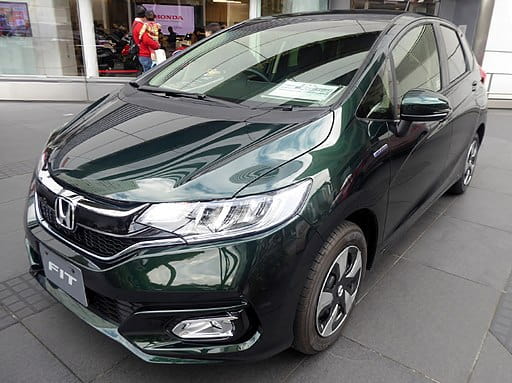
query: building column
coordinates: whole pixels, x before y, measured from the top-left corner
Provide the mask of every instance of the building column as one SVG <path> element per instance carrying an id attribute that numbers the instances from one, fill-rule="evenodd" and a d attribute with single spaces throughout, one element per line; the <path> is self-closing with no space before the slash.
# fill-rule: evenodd
<path id="1" fill-rule="evenodd" d="M 481 5 L 480 12 L 477 23 L 476 28 L 475 37 L 473 45 L 473 49 L 479 63 L 482 64 L 485 52 L 487 42 L 494 8 L 495 0 L 481 0 Z"/>
<path id="2" fill-rule="evenodd" d="M 92 3 L 91 0 L 78 0 L 78 12 L 80 23 L 80 31 L 83 50 L 82 49 L 85 69 L 86 78 L 99 77 L 95 35 L 93 13 Z"/>
<path id="3" fill-rule="evenodd" d="M 260 17 L 261 15 L 261 0 L 250 0 L 249 7 L 249 17 L 250 19 Z"/>
<path id="4" fill-rule="evenodd" d="M 351 8 L 351 1 L 349 0 L 330 0 L 329 3 L 329 9 L 332 10 L 347 10 Z"/>

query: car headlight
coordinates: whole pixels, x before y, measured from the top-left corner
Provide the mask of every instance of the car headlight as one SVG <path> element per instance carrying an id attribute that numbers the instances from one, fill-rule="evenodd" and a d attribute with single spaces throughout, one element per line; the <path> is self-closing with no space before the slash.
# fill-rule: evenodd
<path id="1" fill-rule="evenodd" d="M 310 188 L 311 180 L 306 180 L 291 186 L 268 193 L 231 199 L 205 202 L 183 202 L 154 204 L 136 219 L 137 223 L 168 231 L 180 236 L 189 243 L 196 242 L 201 242 L 214 239 L 222 239 L 257 233 L 279 225 L 294 217 L 301 209 Z"/>

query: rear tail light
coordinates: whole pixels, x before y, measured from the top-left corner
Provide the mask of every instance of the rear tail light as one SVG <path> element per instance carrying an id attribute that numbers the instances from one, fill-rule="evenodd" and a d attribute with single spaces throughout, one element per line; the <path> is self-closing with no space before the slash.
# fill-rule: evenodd
<path id="1" fill-rule="evenodd" d="M 484 84 L 487 76 L 487 73 L 481 68 L 483 67 L 479 67 L 480 73 L 480 80 L 482 84 Z"/>

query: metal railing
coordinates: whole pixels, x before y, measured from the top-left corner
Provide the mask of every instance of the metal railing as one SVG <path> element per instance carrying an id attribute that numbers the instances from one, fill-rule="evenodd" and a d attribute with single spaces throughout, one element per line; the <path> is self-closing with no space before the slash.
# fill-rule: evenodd
<path id="1" fill-rule="evenodd" d="M 483 69 L 487 72 L 486 86 L 489 99 L 512 99 L 512 70 L 509 72 L 494 71 L 490 68 L 485 68 L 485 60 Z M 510 56 L 505 59 L 505 63 L 509 63 L 512 68 L 512 51 L 496 50 L 486 50 L 484 54 L 495 54 L 506 55 Z M 508 70 L 508 68 L 503 68 L 503 65 L 497 65 L 501 67 L 495 69 L 501 69 Z"/>

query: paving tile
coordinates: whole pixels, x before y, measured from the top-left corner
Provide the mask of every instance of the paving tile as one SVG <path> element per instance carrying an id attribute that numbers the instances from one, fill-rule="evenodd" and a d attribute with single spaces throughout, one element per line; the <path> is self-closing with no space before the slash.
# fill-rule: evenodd
<path id="1" fill-rule="evenodd" d="M 366 271 L 365 278 L 361 286 L 359 294 L 359 300 L 361 300 L 378 282 L 387 273 L 388 273 L 398 260 L 399 258 L 393 254 L 385 253 L 377 256 L 371 269 Z"/>
<path id="2" fill-rule="evenodd" d="M 487 126 L 484 139 L 484 143 L 483 148 L 489 146 L 487 140 L 489 137 L 494 138 L 500 138 L 505 140 L 512 141 L 512 130 L 507 128 L 507 127 L 512 125 L 512 115 L 509 110 L 498 110 L 494 109 L 488 113 L 487 122 Z M 492 150 L 492 146 L 488 148 Z"/>
<path id="3" fill-rule="evenodd" d="M 371 383 L 398 383 L 405 382 L 409 383 L 418 382 L 431 383 L 432 381 L 421 374 L 405 367 L 393 361 L 346 338 L 342 337 L 330 348 L 324 352 L 306 359 L 293 373 L 287 381 L 294 382 L 316 382 Z"/>
<path id="4" fill-rule="evenodd" d="M 231 382 L 238 383 L 242 382 L 246 383 L 255 382 L 262 383 L 283 381 L 299 364 L 305 357 L 291 349 L 269 359 L 260 362 L 213 365 L 166 365 L 148 364 L 133 356 L 124 361 L 107 373 L 97 378 L 94 382 L 122 382 L 127 383 L 144 381 L 150 377 L 151 383 L 167 382 L 171 381 L 183 383 L 192 382 L 202 382 L 206 383 L 217 382 L 227 383 Z"/>
<path id="5" fill-rule="evenodd" d="M 28 270 L 29 264 L 24 242 L 24 232 L 21 230 L 16 231 L 4 234 L 0 234 L 0 282 L 8 280 L 25 272 Z"/>
<path id="6" fill-rule="evenodd" d="M 436 221 L 404 257 L 414 260 L 426 265 L 452 273 L 493 287 L 499 290 L 504 290 L 512 268 L 512 258 L 510 254 L 512 247 L 512 234 L 503 231 L 449 217 L 443 216 Z"/>
<path id="7" fill-rule="evenodd" d="M 445 212 L 449 206 L 454 203 L 458 196 L 447 193 L 442 196 L 430 207 L 428 211 L 435 214 L 440 214 Z"/>
<path id="8" fill-rule="evenodd" d="M 30 171 L 30 165 L 33 169 L 40 155 L 50 133 L 56 126 L 52 128 L 47 125 L 53 125 L 54 121 L 47 121 L 42 123 L 36 129 L 34 128 L 35 122 L 28 124 L 17 123 L 17 129 L 2 129 L 1 133 L 0 148 L 0 165 L 7 164 L 12 168 L 12 164 L 26 162 L 26 171 Z M 46 129 L 40 130 L 45 125 Z"/>
<path id="9" fill-rule="evenodd" d="M 484 139 L 484 143 L 479 151 L 477 163 L 477 173 L 480 166 L 492 166 L 504 169 L 512 170 L 512 140 L 495 136 L 486 136 Z"/>
<path id="10" fill-rule="evenodd" d="M 12 315 L 1 307 L 0 308 L 0 331 L 10 326 L 15 323 L 16 323 L 16 319 L 14 319 Z"/>
<path id="11" fill-rule="evenodd" d="M 490 332 L 508 349 L 511 354 L 512 352 L 512 289 L 507 292 L 502 294 L 492 323 L 490 328 Z"/>
<path id="12" fill-rule="evenodd" d="M 11 233 L 23 230 L 23 221 L 25 205 L 25 200 L 24 198 L 0 204 L 0 217 L 2 217 L 0 220 L 0 235 L 5 234 Z"/>
<path id="13" fill-rule="evenodd" d="M 470 380 L 470 383 L 503 383 L 512 381 L 512 356 L 498 341 L 495 337 L 490 334 L 486 339 L 474 371 Z"/>
<path id="14" fill-rule="evenodd" d="M 451 206 L 447 211 L 445 215 L 481 224 L 507 231 L 512 232 L 512 204 L 512 195 L 508 195 L 491 191 L 469 187 L 465 194 L 459 197 Z"/>
<path id="15" fill-rule="evenodd" d="M 26 175 L 32 173 L 36 165 L 36 158 L 33 159 L 15 162 L 11 162 L 5 163 L 0 164 L 0 181 L 8 178 L 17 176 L 22 175 Z"/>
<path id="16" fill-rule="evenodd" d="M 354 310 L 353 314 L 344 330 L 344 335 L 403 364 L 442 382 L 466 382 L 474 360 L 489 326 L 500 294 L 493 289 L 428 267 L 402 259 L 383 279 Z"/>
<path id="17" fill-rule="evenodd" d="M 483 166 L 478 168 L 471 183 L 472 187 L 494 191 L 507 194 L 512 195 L 512 170 L 508 170 L 499 168 L 492 166 Z"/>
<path id="18" fill-rule="evenodd" d="M 32 175 L 31 176 L 32 169 L 29 174 L 14 176 L 4 179 L 0 179 L 0 204 L 7 202 L 10 202 L 14 200 L 25 199 L 28 193 L 29 185 Z"/>
<path id="19" fill-rule="evenodd" d="M 39 286 L 35 280 L 28 279 L 31 275 L 25 274 L 0 283 L 0 304 L 17 317 L 17 318 L 22 319 L 48 308 L 55 304 L 56 301 L 45 291 Z"/>
<path id="20" fill-rule="evenodd" d="M 55 305 L 49 309 L 26 318 L 23 322 L 31 332 L 81 379 L 85 381 L 89 381 L 112 367 L 128 356 L 128 352 L 125 348 L 101 334 L 75 316 L 61 305 Z"/>
<path id="21" fill-rule="evenodd" d="M 400 256 L 404 254 L 407 250 L 423 233 L 435 220 L 438 216 L 440 214 L 429 210 L 422 215 L 408 231 L 404 233 L 402 237 L 398 239 L 396 243 L 392 245 L 388 252 Z"/>
<path id="22" fill-rule="evenodd" d="M 0 365 L 1 379 L 2 383 L 31 383 L 35 382 L 42 383 L 53 383 L 78 382 L 75 376 L 46 349 L 20 324 L 17 324 L 0 331 L 0 345 L 9 345 L 9 349 L 2 352 L 0 356 Z"/>

